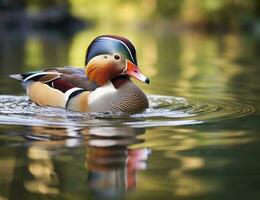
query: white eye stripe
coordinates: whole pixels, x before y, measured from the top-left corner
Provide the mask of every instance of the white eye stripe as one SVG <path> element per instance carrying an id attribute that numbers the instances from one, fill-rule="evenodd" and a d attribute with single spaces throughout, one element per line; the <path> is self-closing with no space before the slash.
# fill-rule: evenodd
<path id="1" fill-rule="evenodd" d="M 130 50 L 126 44 L 120 40 L 118 39 L 107 37 L 101 37 L 104 38 L 111 40 L 117 41 L 124 45 L 128 51 L 130 56 L 133 61 L 135 61 L 135 59 L 134 59 L 132 54 Z"/>

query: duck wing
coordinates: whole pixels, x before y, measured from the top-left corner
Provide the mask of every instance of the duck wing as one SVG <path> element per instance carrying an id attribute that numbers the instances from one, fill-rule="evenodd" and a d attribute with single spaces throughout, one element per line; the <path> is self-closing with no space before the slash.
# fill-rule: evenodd
<path id="1" fill-rule="evenodd" d="M 13 74 L 9 76 L 24 83 L 25 83 L 29 81 L 38 81 L 48 85 L 53 88 L 56 89 L 60 90 L 61 92 L 65 92 L 70 89 L 77 87 L 77 88 L 81 88 L 88 91 L 92 91 L 96 89 L 97 88 L 96 84 L 95 84 L 88 79 L 85 74 L 84 69 L 77 68 L 73 67 L 60 67 L 56 68 L 50 68 L 43 71 L 30 72 L 21 74 Z"/>

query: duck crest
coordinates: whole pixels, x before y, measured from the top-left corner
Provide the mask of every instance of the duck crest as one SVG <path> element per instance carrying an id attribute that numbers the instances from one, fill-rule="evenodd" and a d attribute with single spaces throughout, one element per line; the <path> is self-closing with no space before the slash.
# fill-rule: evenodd
<path id="1" fill-rule="evenodd" d="M 85 59 L 85 65 L 87 65 L 90 60 L 94 57 L 98 55 L 105 54 L 114 54 L 119 52 L 132 62 L 137 65 L 136 51 L 134 46 L 132 42 L 129 40 L 121 36 L 109 35 L 101 35 L 92 41 L 87 50 L 86 56 Z"/>

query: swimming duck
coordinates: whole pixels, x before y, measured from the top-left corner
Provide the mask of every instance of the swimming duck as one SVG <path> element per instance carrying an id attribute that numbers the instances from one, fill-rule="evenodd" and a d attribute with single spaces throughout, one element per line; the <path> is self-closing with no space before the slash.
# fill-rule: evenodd
<path id="1" fill-rule="evenodd" d="M 23 74 L 16 74 L 10 75 L 10 77 L 19 80 L 25 88 L 30 100 L 42 106 L 49 106 L 60 107 L 75 111 L 84 112 L 116 112 L 137 113 L 146 109 L 149 105 L 147 97 L 141 89 L 129 79 L 132 77 L 149 84 L 149 79 L 142 74 L 137 65 L 136 51 L 134 45 L 127 39 L 121 36 L 109 35 L 102 35 L 94 39 L 90 44 L 86 52 L 85 65 L 85 69 L 70 67 L 64 67 L 50 68 L 43 71 L 25 73 Z"/>

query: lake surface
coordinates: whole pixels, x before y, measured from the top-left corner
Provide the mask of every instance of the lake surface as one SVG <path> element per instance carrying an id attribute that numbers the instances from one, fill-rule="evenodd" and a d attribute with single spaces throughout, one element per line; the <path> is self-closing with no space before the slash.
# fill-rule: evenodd
<path id="1" fill-rule="evenodd" d="M 151 107 L 142 113 L 133 115 L 72 112 L 57 108 L 43 108 L 29 101 L 19 83 L 8 78 L 8 74 L 56 66 L 75 65 L 81 67 L 83 66 L 86 47 L 94 37 L 105 32 L 94 26 L 91 30 L 84 30 L 73 35 L 65 35 L 59 32 L 0 32 L 0 84 L 0 200 L 29 199 L 181 199 L 258 199 L 260 195 L 259 187 L 260 183 L 260 112 L 260 65 L 260 37 L 256 34 L 242 34 L 234 33 L 210 34 L 194 32 L 174 32 L 154 29 L 147 31 L 141 29 L 111 30 L 106 31 L 128 36 L 135 44 L 141 70 L 152 80 L 150 85 L 138 84 L 148 95 Z"/>

